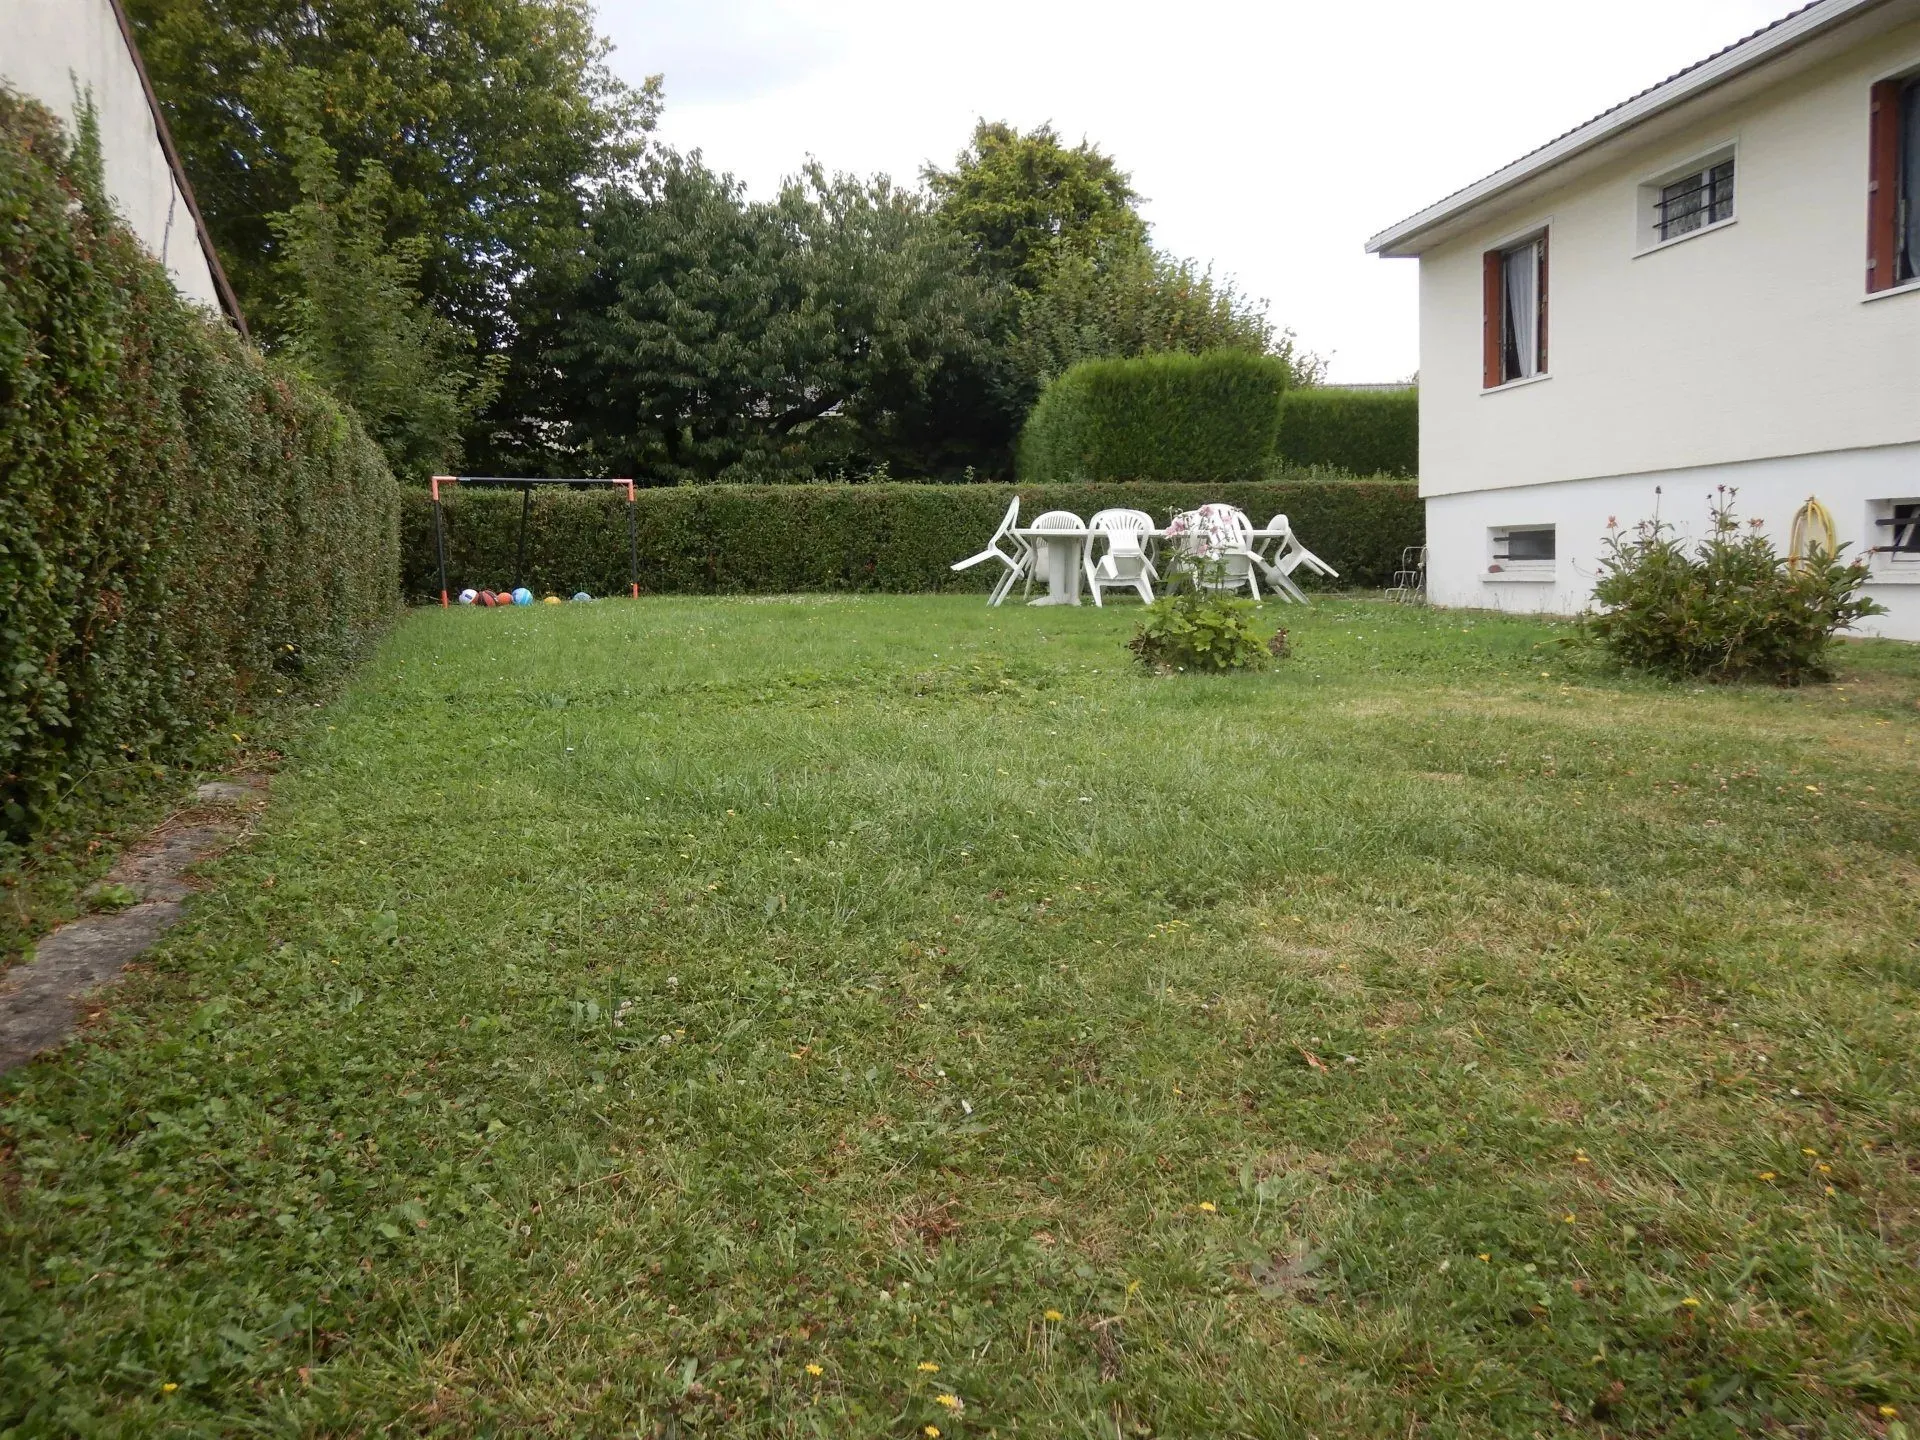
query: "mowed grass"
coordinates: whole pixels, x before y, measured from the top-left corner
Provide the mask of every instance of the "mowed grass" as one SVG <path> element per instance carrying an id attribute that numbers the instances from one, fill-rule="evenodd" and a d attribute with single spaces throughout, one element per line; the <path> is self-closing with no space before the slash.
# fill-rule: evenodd
<path id="1" fill-rule="evenodd" d="M 412 616 L 343 698 L 292 739 L 264 827 L 76 1045 L 0 1082 L 0 1434 L 1143 1436 L 1902 1434 L 1920 1408 L 1920 1080 L 1916 1080 L 1920 655 L 1894 644 L 1848 647 L 1842 684 L 1796 691 L 1674 688 L 1613 677 L 1570 656 L 1547 624 L 1342 601 L 1266 612 L 1293 627 L 1297 658 L 1260 677 L 1149 679 L 1123 651 L 1135 611 L 987 610 L 973 597 L 664 601 Z"/>

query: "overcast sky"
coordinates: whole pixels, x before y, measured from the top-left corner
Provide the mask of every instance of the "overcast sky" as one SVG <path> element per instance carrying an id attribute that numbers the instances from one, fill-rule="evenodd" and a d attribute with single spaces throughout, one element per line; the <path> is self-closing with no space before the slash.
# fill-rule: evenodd
<path id="1" fill-rule="evenodd" d="M 948 166 L 980 116 L 1030 127 L 1049 120 L 1069 142 L 1088 137 L 1130 171 L 1159 245 L 1232 275 L 1309 348 L 1330 356 L 1335 381 L 1403 379 L 1417 368 L 1415 263 L 1365 256 L 1366 237 L 1786 12 L 1793 0 L 1368 0 L 1154 0 L 599 0 L 601 27 L 615 43 L 614 67 L 629 80 L 665 74 L 664 140 L 737 175 L 762 196 L 811 155 L 830 168 L 913 179 L 927 160 Z"/>

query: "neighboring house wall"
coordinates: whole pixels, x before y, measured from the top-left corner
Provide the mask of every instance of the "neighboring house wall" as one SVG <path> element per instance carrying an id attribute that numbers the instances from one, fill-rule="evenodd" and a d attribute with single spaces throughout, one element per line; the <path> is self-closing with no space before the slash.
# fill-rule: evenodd
<path id="1" fill-rule="evenodd" d="M 165 264 L 182 294 L 211 308 L 221 309 L 220 293 L 191 212 L 162 147 L 146 93 L 111 0 L 0 0 L 0 82 L 39 101 L 72 125 L 78 96 L 90 96 L 99 118 L 106 187 L 122 215 L 151 253 Z"/>
<path id="2" fill-rule="evenodd" d="M 1920 23 L 1905 23 L 1731 103 L 1706 93 L 1651 140 L 1523 206 L 1490 205 L 1471 229 L 1421 254 L 1421 490 L 1428 499 L 1431 592 L 1438 603 L 1569 612 L 1587 603 L 1608 519 L 1627 527 L 1658 512 L 1687 533 L 1700 534 L 1715 485 L 1738 486 L 1741 516 L 1761 519 L 1783 550 L 1794 511 L 1811 495 L 1832 510 L 1841 539 L 1859 553 L 1886 540 L 1880 501 L 1920 497 L 1920 286 L 1870 296 L 1866 288 L 1869 88 L 1876 79 L 1920 66 Z M 1544 228 L 1549 236 L 1547 377 L 1483 391 L 1483 253 Z M 1640 187 L 1730 142 L 1736 147 L 1734 221 L 1649 249 Z M 1862 630 L 1920 640 L 1920 569 L 1878 562 L 1870 593 L 1894 612 Z M 1558 556 L 1545 572 L 1492 571 L 1496 527 L 1554 524 Z"/>

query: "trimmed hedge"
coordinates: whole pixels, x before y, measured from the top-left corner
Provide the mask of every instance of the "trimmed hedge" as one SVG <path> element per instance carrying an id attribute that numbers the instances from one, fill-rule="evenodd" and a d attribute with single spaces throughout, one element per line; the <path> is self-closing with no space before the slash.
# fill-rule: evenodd
<path id="1" fill-rule="evenodd" d="M 67 803 L 131 764 L 187 758 L 250 695 L 291 690 L 313 667 L 343 660 L 395 613 L 398 595 L 398 486 L 356 418 L 316 388 L 268 363 L 217 319 L 179 298 L 165 272 L 110 211 L 90 136 L 73 146 L 46 109 L 0 89 L 0 580 L 0 870 L 12 864 L 5 850 L 42 832 Z"/>
<path id="2" fill-rule="evenodd" d="M 1048 386 L 1031 412 L 1019 442 L 1017 471 L 1022 483 L 1125 480 L 1215 483 L 1258 479 L 1273 463 L 1278 401 L 1291 382 L 1291 368 L 1281 359 L 1221 349 L 1199 355 L 1165 354 L 1126 359 L 1089 361 L 1073 366 Z"/>
<path id="3" fill-rule="evenodd" d="M 1359 474 L 1417 475 L 1419 459 L 1418 391 L 1358 391 L 1317 387 L 1289 391 L 1280 398 L 1276 453 L 1285 464 L 1301 466 L 1326 466 Z"/>
<path id="4" fill-rule="evenodd" d="M 642 593 L 782 593 L 812 591 L 920 592 L 985 590 L 995 577 L 987 565 L 956 575 L 948 566 L 983 547 L 1015 492 L 1028 518 L 1050 508 L 1088 515 L 1107 506 L 1145 509 L 1160 520 L 1214 499 L 1238 505 L 1261 523 L 1285 512 L 1307 545 L 1341 571 L 1341 586 L 1365 587 L 1389 584 L 1405 545 L 1423 543 L 1424 513 L 1413 484 L 1394 481 L 1362 481 L 1310 472 L 1289 478 L 1205 485 L 1130 483 L 1041 485 L 888 483 L 748 486 L 714 485 L 642 489 L 636 495 Z M 535 493 L 528 528 L 525 582 L 538 593 L 626 594 L 628 550 L 624 492 L 546 490 Z M 511 582 L 521 501 L 517 492 L 457 490 L 445 500 L 449 588 L 503 588 Z M 402 499 L 406 595 L 417 603 L 438 599 L 431 501 L 411 491 Z"/>

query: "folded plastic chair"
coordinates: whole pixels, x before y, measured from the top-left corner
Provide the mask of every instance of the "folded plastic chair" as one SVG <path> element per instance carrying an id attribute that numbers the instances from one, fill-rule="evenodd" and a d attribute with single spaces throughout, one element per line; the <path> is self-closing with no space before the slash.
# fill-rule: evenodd
<path id="1" fill-rule="evenodd" d="M 1097 511 L 1089 522 L 1089 540 L 1085 563 L 1086 578 L 1096 607 L 1102 604 L 1102 589 L 1132 589 L 1146 604 L 1154 601 L 1153 587 L 1161 579 L 1147 554 L 1144 543 L 1154 527 L 1152 517 L 1140 510 L 1119 508 Z M 1106 551 L 1096 559 L 1094 551 L 1098 540 L 1106 541 Z"/>
<path id="2" fill-rule="evenodd" d="M 1275 547 L 1271 560 L 1255 551 L 1255 561 L 1274 589 L 1302 604 L 1310 603 L 1307 596 L 1292 578 L 1295 571 L 1303 566 L 1328 578 L 1338 578 L 1339 572 L 1302 545 L 1292 530 L 1287 515 L 1275 515 L 1266 526 L 1269 536 L 1262 544 L 1272 543 Z"/>
<path id="3" fill-rule="evenodd" d="M 1018 520 L 1019 500 L 1016 495 L 1011 501 L 999 525 L 984 550 L 950 566 L 953 571 L 964 571 L 990 561 L 998 561 L 1006 571 L 995 584 L 989 596 L 989 606 L 999 606 L 1015 584 L 1025 578 L 1030 582 L 1033 558 L 1033 548 L 1014 531 Z"/>

